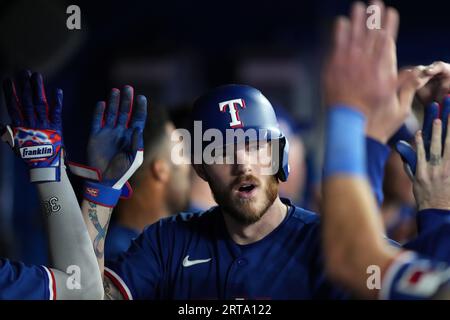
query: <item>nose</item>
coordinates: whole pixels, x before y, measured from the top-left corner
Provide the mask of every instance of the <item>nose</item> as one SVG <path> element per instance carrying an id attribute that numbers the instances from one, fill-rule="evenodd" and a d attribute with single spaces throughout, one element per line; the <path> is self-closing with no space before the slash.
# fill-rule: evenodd
<path id="1" fill-rule="evenodd" d="M 235 157 L 234 172 L 236 175 L 240 175 L 251 174 L 252 172 L 251 158 L 249 154 L 245 149 L 246 148 L 242 148 L 235 151 Z"/>

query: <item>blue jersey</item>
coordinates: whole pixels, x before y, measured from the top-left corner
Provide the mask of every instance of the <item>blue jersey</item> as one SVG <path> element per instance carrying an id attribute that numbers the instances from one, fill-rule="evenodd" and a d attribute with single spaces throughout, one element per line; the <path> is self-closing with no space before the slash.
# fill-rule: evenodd
<path id="1" fill-rule="evenodd" d="M 382 287 L 380 291 L 380 298 L 392 300 L 417 300 L 450 298 L 450 269 L 448 264 L 437 260 L 426 258 L 409 251 L 400 254 L 387 269 L 383 278 Z"/>
<path id="2" fill-rule="evenodd" d="M 321 299 L 336 299 L 348 297 L 346 293 L 329 283 L 325 276 L 321 256 L 319 218 L 316 214 L 294 206 L 286 199 L 281 200 L 291 207 L 283 222 L 266 237 L 254 243 L 246 245 L 238 245 L 229 236 L 219 207 L 214 207 L 202 213 L 179 214 L 173 217 L 163 219 L 147 228 L 132 244 L 129 250 L 116 261 L 107 263 L 105 274 L 119 289 L 125 298 L 134 299 Z"/>
<path id="3" fill-rule="evenodd" d="M 108 235 L 105 241 L 105 260 L 113 260 L 117 259 L 120 254 L 124 252 L 130 247 L 131 241 L 139 235 L 138 231 L 121 225 L 117 223 L 113 223 L 108 229 Z"/>
<path id="4" fill-rule="evenodd" d="M 389 147 L 369 137 L 366 137 L 367 170 L 367 173 L 370 184 L 378 205 L 381 206 L 384 198 L 383 193 L 383 183 L 384 171 L 387 160 L 391 151 Z"/>
<path id="5" fill-rule="evenodd" d="M 417 218 L 419 231 L 418 235 L 416 238 L 404 245 L 404 248 L 415 251 L 421 254 L 450 264 L 450 211 L 446 210 L 431 209 L 427 209 L 418 212 Z"/>
<path id="6" fill-rule="evenodd" d="M 51 270 L 43 266 L 27 266 L 22 263 L 12 262 L 6 259 L 0 259 L 0 300 L 14 300 L 18 299 L 41 300 L 52 300 L 56 299 L 56 293 L 54 277 Z"/>

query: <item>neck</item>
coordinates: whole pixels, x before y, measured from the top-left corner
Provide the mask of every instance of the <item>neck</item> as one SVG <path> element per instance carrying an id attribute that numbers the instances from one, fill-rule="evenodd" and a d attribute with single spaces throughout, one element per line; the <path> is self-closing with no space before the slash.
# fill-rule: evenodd
<path id="1" fill-rule="evenodd" d="M 162 218 L 168 216 L 169 212 L 163 200 L 162 194 L 156 188 L 149 185 L 145 185 L 136 188 L 131 198 L 125 201 L 121 201 L 117 209 L 118 213 L 118 223 L 123 226 L 142 232 L 146 226 L 152 224 Z"/>
<path id="2" fill-rule="evenodd" d="M 244 245 L 256 242 L 262 239 L 280 225 L 286 216 L 288 210 L 286 205 L 282 203 L 279 197 L 277 197 L 273 204 L 269 207 L 261 219 L 254 223 L 249 225 L 244 225 L 233 218 L 224 211 L 224 218 L 227 229 L 231 237 L 237 244 Z"/>

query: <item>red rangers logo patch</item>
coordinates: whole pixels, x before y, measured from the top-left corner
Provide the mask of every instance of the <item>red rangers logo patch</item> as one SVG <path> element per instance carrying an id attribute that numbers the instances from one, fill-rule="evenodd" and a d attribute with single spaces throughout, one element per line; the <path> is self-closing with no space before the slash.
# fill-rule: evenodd
<path id="1" fill-rule="evenodd" d="M 87 194 L 93 197 L 97 197 L 98 195 L 99 190 L 94 188 L 86 188 L 86 190 Z"/>
<path id="2" fill-rule="evenodd" d="M 397 290 L 404 293 L 421 297 L 428 297 L 435 293 L 440 286 L 449 280 L 450 270 L 443 267 L 443 265 L 433 265 L 425 260 L 417 260 L 407 268 L 398 283 Z"/>

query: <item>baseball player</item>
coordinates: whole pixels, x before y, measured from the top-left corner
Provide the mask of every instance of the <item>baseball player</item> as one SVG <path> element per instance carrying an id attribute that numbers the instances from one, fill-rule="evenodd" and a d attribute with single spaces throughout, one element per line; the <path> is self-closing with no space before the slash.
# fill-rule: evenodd
<path id="1" fill-rule="evenodd" d="M 133 243 L 127 252 L 104 268 L 103 259 L 99 259 L 99 265 L 104 274 L 105 292 L 108 298 L 121 299 L 212 299 L 258 298 L 285 299 L 339 298 L 345 295 L 327 282 L 321 269 L 318 216 L 313 213 L 293 206 L 288 199 L 279 199 L 278 194 L 278 182 L 286 180 L 289 172 L 287 160 L 288 146 L 283 133 L 279 131 L 274 111 L 269 101 L 257 90 L 251 87 L 239 85 L 220 86 L 194 103 L 193 119 L 201 122 L 201 136 L 211 128 L 223 134 L 233 125 L 233 120 L 240 123 L 242 129 L 252 128 L 266 132 L 266 137 L 237 144 L 236 150 L 231 154 L 220 154 L 220 148 L 215 149 L 214 159 L 238 158 L 235 164 L 207 164 L 202 161 L 193 165 L 198 174 L 209 183 L 218 205 L 206 211 L 190 214 L 180 214 L 160 221 L 147 227 Z M 96 241 L 100 235 L 104 236 L 111 213 L 118 196 L 111 187 L 99 181 L 94 186 L 106 196 L 102 199 L 94 197 L 88 188 L 93 188 L 90 181 L 86 187 L 82 211 L 96 251 L 103 251 L 103 241 Z M 93 122 L 90 144 L 106 130 L 111 134 L 116 134 L 116 128 L 106 120 L 102 128 L 102 118 L 122 118 L 116 97 L 111 96 L 105 113 L 100 107 Z M 257 155 L 270 150 L 272 144 L 278 146 L 280 151 L 275 173 L 264 175 L 265 165 L 251 162 Z M 90 163 L 91 167 L 98 168 L 101 161 L 115 168 L 115 160 L 105 156 Z M 112 183 L 119 179 L 122 173 L 111 174 Z M 201 144 L 198 148 L 203 152 L 206 148 Z M 116 141 L 111 141 L 110 149 Z"/>
<path id="2" fill-rule="evenodd" d="M 395 38 L 398 21 L 397 11 L 388 8 L 384 22 L 387 32 L 380 32 L 366 29 L 363 20 L 365 6 L 357 3 L 353 8 L 351 19 L 341 18 L 337 20 L 334 38 L 334 47 L 325 75 L 325 95 L 329 106 L 324 185 L 323 236 L 327 269 L 331 277 L 352 290 L 358 296 L 366 298 L 405 299 L 449 298 L 450 269 L 448 265 L 433 254 L 432 249 L 441 246 L 431 241 L 429 234 L 433 234 L 437 242 L 445 243 L 448 226 L 441 222 L 420 235 L 417 241 L 432 259 L 413 252 L 387 245 L 380 235 L 383 231 L 375 200 L 371 193 L 367 176 L 364 132 L 374 111 L 378 114 L 378 125 L 382 127 L 384 118 L 393 117 L 399 127 L 406 116 L 415 91 L 425 85 L 437 72 L 433 66 L 412 69 L 406 74 L 396 73 L 395 48 Z M 414 185 L 415 195 L 419 210 L 440 211 L 446 207 L 448 191 L 448 149 L 442 155 L 442 129 L 440 120 L 434 120 L 428 162 L 421 131 L 416 134 L 417 152 L 417 166 L 409 166 L 415 174 Z M 378 285 L 369 282 L 370 271 L 381 278 Z M 354 69 L 341 69 L 351 59 Z M 390 72 L 379 73 L 379 66 Z M 372 82 L 364 81 L 369 75 Z M 447 134 L 446 143 L 450 140 Z M 389 88 L 384 85 L 390 83 Z"/>
<path id="3" fill-rule="evenodd" d="M 47 221 L 52 261 L 52 266 L 28 266 L 22 263 L 0 258 L 0 299 L 99 299 L 103 298 L 102 282 L 96 259 L 76 197 L 67 176 L 64 160 L 61 117 L 63 98 L 63 92 L 59 88 L 56 92 L 55 104 L 49 104 L 47 100 L 42 75 L 24 70 L 15 82 L 8 78 L 4 83 L 4 91 L 6 103 L 11 122 L 8 126 L 2 126 L 2 140 L 6 141 L 30 169 L 30 181 L 36 184 L 42 207 Z"/>

